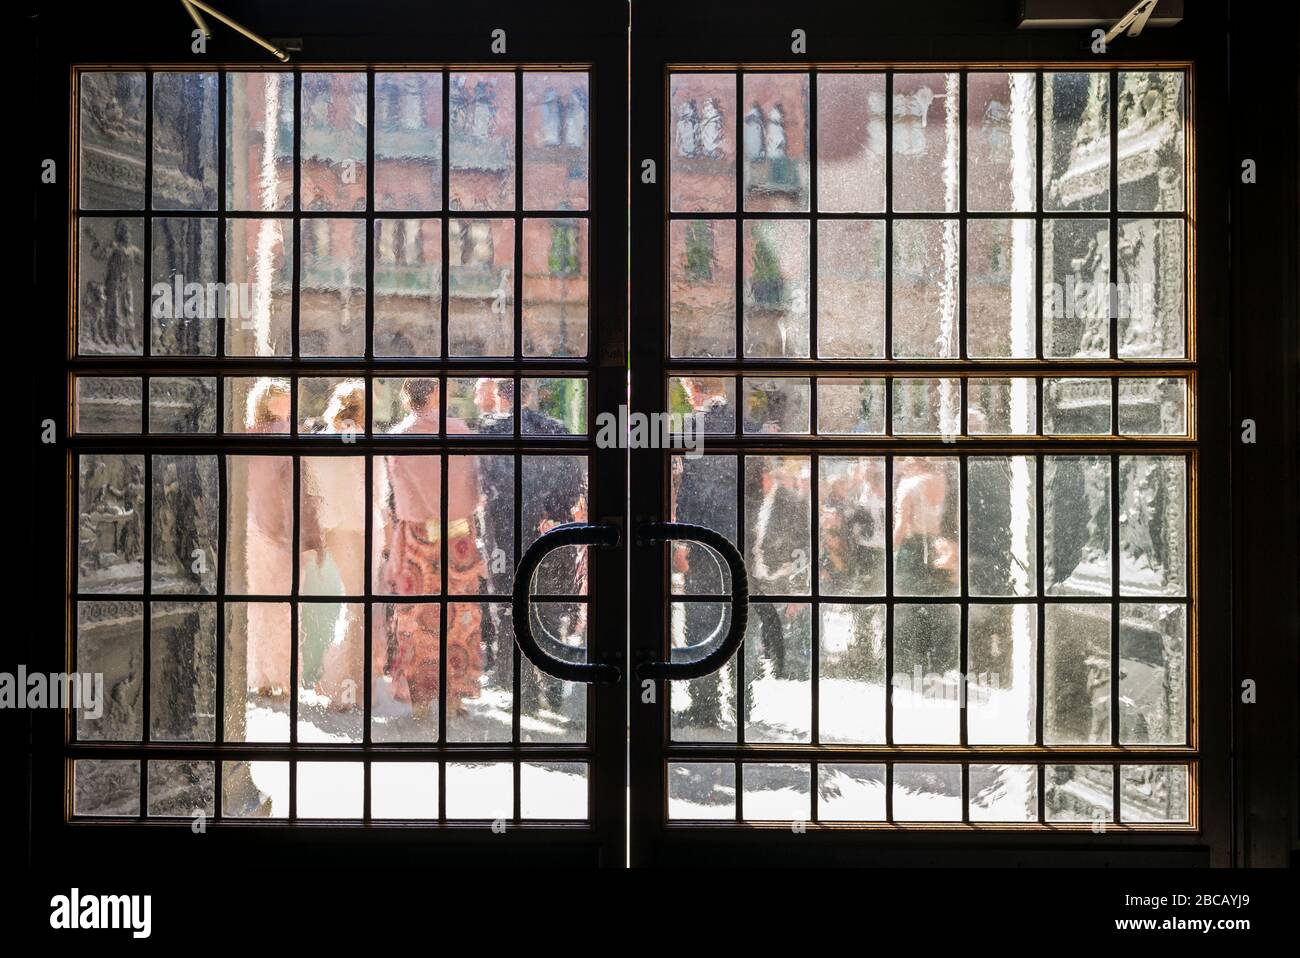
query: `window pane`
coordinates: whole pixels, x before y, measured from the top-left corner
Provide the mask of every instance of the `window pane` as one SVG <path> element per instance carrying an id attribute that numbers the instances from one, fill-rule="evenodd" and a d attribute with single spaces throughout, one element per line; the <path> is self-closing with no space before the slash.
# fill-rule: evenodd
<path id="1" fill-rule="evenodd" d="M 435 762 L 374 762 L 371 766 L 371 818 L 378 820 L 390 819 L 429 820 L 438 818 L 438 785 L 440 766 Z"/>
<path id="2" fill-rule="evenodd" d="M 733 434 L 736 430 L 735 391 L 735 380 L 731 378 L 687 376 L 669 378 L 668 411 L 683 417 L 695 415 L 695 434 Z"/>
<path id="3" fill-rule="evenodd" d="M 246 603 L 227 603 L 225 611 L 225 687 L 224 740 L 230 742 L 287 742 L 290 737 L 288 693 L 291 687 L 291 614 L 289 603 L 250 602 Z M 285 565 L 285 579 L 291 573 Z"/>
<path id="4" fill-rule="evenodd" d="M 751 595 L 776 594 L 809 594 L 811 584 L 810 459 L 805 457 L 749 456 L 745 460 L 746 567 L 749 574 Z"/>
<path id="5" fill-rule="evenodd" d="M 1112 380 L 1097 378 L 1048 378 L 1043 380 L 1043 431 L 1045 435 L 1111 435 L 1111 409 L 1113 389 Z"/>
<path id="6" fill-rule="evenodd" d="M 1187 639 L 1187 613 L 1185 605 L 1120 604 L 1120 744 L 1182 745 L 1186 743 Z"/>
<path id="7" fill-rule="evenodd" d="M 972 744 L 1010 745 L 1034 745 L 1036 740 L 1037 674 L 1037 609 L 1033 604 L 971 604 L 968 613 L 968 657 L 967 674 L 968 742 Z"/>
<path id="8" fill-rule="evenodd" d="M 851 604 L 824 604 L 820 606 L 819 713 L 819 743 L 824 744 L 879 744 L 885 742 L 885 650 L 886 636 L 884 607 L 879 605 Z"/>
<path id="9" fill-rule="evenodd" d="M 1050 212 L 1083 211 L 1104 211 L 1110 209 L 1110 146 L 1109 123 L 1110 112 L 1109 73 L 1099 71 L 1082 73 L 1050 72 L 1044 74 L 1043 109 L 1043 186 L 1044 208 Z"/>
<path id="10" fill-rule="evenodd" d="M 490 820 L 507 819 L 513 817 L 513 767 L 507 763 L 485 763 L 449 762 L 446 766 L 446 813 L 448 819 Z"/>
<path id="11" fill-rule="evenodd" d="M 140 763 L 136 761 L 82 759 L 74 762 L 73 815 L 84 816 L 136 817 L 140 811 Z"/>
<path id="12" fill-rule="evenodd" d="M 586 435 L 587 430 L 587 380 L 574 378 L 526 378 L 521 380 L 521 433 L 526 436 Z"/>
<path id="13" fill-rule="evenodd" d="M 150 761 L 148 765 L 148 816 L 153 817 L 197 818 L 204 816 L 209 818 L 215 815 L 215 763 L 210 761 Z"/>
<path id="14" fill-rule="evenodd" d="M 298 433 L 308 435 L 337 435 L 355 438 L 356 433 L 364 433 L 366 425 L 365 381 L 357 378 L 303 377 L 298 380 Z"/>
<path id="15" fill-rule="evenodd" d="M 586 764 L 577 762 L 522 763 L 520 771 L 521 801 L 520 818 L 527 820 L 582 820 L 588 818 L 588 768 Z"/>
<path id="16" fill-rule="evenodd" d="M 523 226 L 523 265 L 522 302 L 523 352 L 525 356 L 545 358 L 586 355 L 588 340 L 588 310 L 589 258 L 587 221 L 580 219 L 525 219 Z"/>
<path id="17" fill-rule="evenodd" d="M 884 356 L 885 270 L 885 223 L 881 220 L 820 220 L 817 226 L 818 359 L 877 358 Z"/>
<path id="18" fill-rule="evenodd" d="M 671 521 L 700 525 L 714 530 L 734 542 L 736 537 L 737 485 L 735 456 L 708 456 L 673 456 L 671 460 Z M 697 543 L 680 541 L 672 543 L 671 566 L 672 591 L 677 594 L 722 594 L 730 590 L 730 574 L 724 562 L 710 550 Z"/>
<path id="19" fill-rule="evenodd" d="M 1032 435 L 1037 432 L 1036 381 L 1026 377 L 1010 378 L 967 378 L 967 433 L 972 436 L 991 435 Z"/>
<path id="20" fill-rule="evenodd" d="M 430 377 L 383 377 L 372 380 L 372 429 L 375 434 L 433 436 L 439 433 L 440 380 Z"/>
<path id="21" fill-rule="evenodd" d="M 142 411 L 141 390 L 143 381 L 137 377 L 90 377 L 78 376 L 75 382 L 75 432 L 83 434 L 110 434 L 114 433 L 137 434 L 141 431 Z"/>
<path id="22" fill-rule="evenodd" d="M 996 822 L 1036 822 L 1038 818 L 1038 768 L 1032 765 L 981 765 L 973 764 L 969 767 L 970 805 L 969 813 L 971 821 Z"/>
<path id="23" fill-rule="evenodd" d="M 670 682 L 670 735 L 674 742 L 736 742 L 738 737 L 736 721 L 737 683 L 734 654 L 725 665 L 713 674 L 698 679 Z M 730 626 L 730 605 L 708 602 L 673 603 L 670 607 L 670 655 L 673 662 L 694 660 L 721 642 Z"/>
<path id="24" fill-rule="evenodd" d="M 1188 434 L 1187 422 L 1187 380 L 1181 379 L 1124 378 L 1119 381 L 1119 431 L 1121 435 L 1160 435 L 1183 436 Z"/>
<path id="25" fill-rule="evenodd" d="M 736 795 L 735 765 L 730 763 L 669 763 L 667 767 L 668 789 L 668 819 L 703 820 L 733 820 L 736 813 L 735 803 Z"/>
<path id="26" fill-rule="evenodd" d="M 1163 822 L 1174 823 L 1187 822 L 1189 818 L 1189 770 L 1187 765 L 1143 765 L 1121 765 L 1121 821 L 1128 823 Z"/>
<path id="27" fill-rule="evenodd" d="M 363 673 L 363 608 L 359 603 L 301 602 L 299 610 L 297 655 L 299 674 L 297 735 L 300 742 L 358 742 L 362 741 Z"/>
<path id="28" fill-rule="evenodd" d="M 1184 317 L 1184 295 L 1186 264 L 1184 252 L 1184 226 L 1180 219 L 1119 220 L 1117 259 L 1118 283 L 1118 325 L 1119 353 L 1120 357 L 1183 357 L 1185 353 Z"/>
<path id="29" fill-rule="evenodd" d="M 294 74 L 290 72 L 232 72 L 227 74 L 226 125 L 226 207 L 238 211 L 278 211 L 293 209 L 294 95 Z"/>
<path id="30" fill-rule="evenodd" d="M 895 821 L 960 821 L 962 814 L 962 783 L 961 766 L 957 764 L 895 764 L 893 768 L 893 816 Z"/>
<path id="31" fill-rule="evenodd" d="M 744 817 L 745 821 L 807 821 L 811 814 L 810 798 L 811 770 L 809 765 L 781 763 L 745 763 L 742 767 L 742 777 Z"/>
<path id="32" fill-rule="evenodd" d="M 857 822 L 884 821 L 886 816 L 886 777 L 885 766 L 880 764 L 823 764 L 818 765 L 818 820 L 832 822 Z"/>
<path id="33" fill-rule="evenodd" d="M 450 209 L 455 210 L 510 210 L 515 208 L 515 130 L 516 122 L 515 77 L 514 73 L 452 73 L 450 77 L 449 116 Z"/>
<path id="34" fill-rule="evenodd" d="M 893 225 L 893 275 L 892 292 L 893 324 L 891 354 L 894 358 L 957 358 L 959 354 L 958 308 L 959 294 L 960 224 L 958 220 L 899 220 Z"/>
<path id="35" fill-rule="evenodd" d="M 331 456 L 302 457 L 300 464 L 300 520 L 298 532 L 299 562 L 299 590 L 306 595 L 360 595 L 363 590 L 364 542 L 364 460 L 359 457 Z M 322 612 L 322 626 L 338 617 Z"/>
<path id="36" fill-rule="evenodd" d="M 218 316 L 237 323 L 251 317 L 251 289 L 244 287 L 227 288 L 217 283 L 218 226 L 216 218 L 155 217 L 152 223 L 150 292 L 151 350 L 154 355 L 212 356 L 215 351 Z"/>
<path id="37" fill-rule="evenodd" d="M 541 535 L 558 525 L 587 521 L 588 495 L 588 465 L 586 456 L 570 455 L 531 455 L 522 457 L 522 548 L 526 549 Z M 537 570 L 534 591 L 544 594 L 584 594 L 587 590 L 589 552 L 586 546 L 560 548 L 544 558 Z"/>
<path id="38" fill-rule="evenodd" d="M 209 433 L 215 431 L 215 378 L 179 378 L 162 377 L 150 379 L 150 433 Z"/>
<path id="39" fill-rule="evenodd" d="M 1036 503 L 1036 459 L 1027 455 L 995 458 L 971 457 L 967 462 L 968 579 L 970 594 L 982 596 L 1033 596 L 1037 592 Z"/>
<path id="40" fill-rule="evenodd" d="M 819 459 L 819 502 L 820 592 L 825 595 L 854 596 L 884 595 L 885 582 L 885 465 L 883 457 L 823 457 Z"/>
<path id="41" fill-rule="evenodd" d="M 363 815 L 364 790 L 364 775 L 362 762 L 300 762 L 296 764 L 297 784 L 297 815 L 304 818 L 359 819 Z"/>
<path id="42" fill-rule="evenodd" d="M 736 76 L 728 73 L 689 74 L 674 73 L 670 79 L 669 121 L 672 153 L 670 173 L 671 183 L 670 209 L 674 211 L 697 212 L 733 212 L 736 208 Z"/>
<path id="43" fill-rule="evenodd" d="M 749 220 L 744 223 L 744 318 L 745 354 L 746 358 L 763 357 L 806 358 L 809 354 L 809 225 L 807 221 L 769 220 Z"/>
<path id="44" fill-rule="evenodd" d="M 391 73 L 375 73 L 374 206 L 380 210 L 440 210 L 442 206 L 442 100 L 443 79 L 441 73 L 397 72 Z"/>
<path id="45" fill-rule="evenodd" d="M 961 435 L 960 384 L 959 379 L 910 379 L 896 378 L 892 383 L 894 392 L 892 418 L 893 433 L 897 435 L 938 435 L 952 437 Z"/>
<path id="46" fill-rule="evenodd" d="M 153 602 L 150 611 L 150 739 L 156 741 L 211 742 L 215 740 L 216 654 L 216 605 L 209 602 Z"/>
<path id="47" fill-rule="evenodd" d="M 524 97 L 523 206 L 530 210 L 586 210 L 588 205 L 589 123 L 589 80 L 585 73 L 525 72 L 523 76 Z"/>
<path id="48" fill-rule="evenodd" d="M 1044 571 L 1046 592 L 1050 595 L 1109 595 L 1111 590 L 1111 534 L 1110 461 L 1108 457 L 1048 457 L 1044 461 Z"/>
<path id="49" fill-rule="evenodd" d="M 966 132 L 968 138 L 966 167 L 968 208 L 978 211 L 1033 211 L 1036 203 L 1036 76 L 1032 73 L 970 72 L 967 77 Z"/>
<path id="50" fill-rule="evenodd" d="M 509 742 L 511 738 L 514 642 L 510 605 L 502 603 L 450 603 L 447 608 L 447 740 L 453 742 Z M 393 608 L 390 620 L 393 638 L 390 642 L 397 650 L 390 663 L 397 666 L 409 656 L 405 649 L 408 641 L 403 625 L 413 614 L 437 620 L 434 606 L 397 607 Z M 437 691 L 439 662 L 436 643 L 427 657 L 433 691 Z M 429 741 L 436 738 L 437 702 L 435 697 L 426 723 Z M 394 675 L 394 685 L 401 683 L 402 675 Z M 437 643 L 435 631 L 430 638 Z M 418 630 L 414 639 L 419 642 Z"/>
<path id="51" fill-rule="evenodd" d="M 817 118 L 818 208 L 824 212 L 884 212 L 885 201 L 885 74 L 819 73 L 817 77 Z"/>
<path id="52" fill-rule="evenodd" d="M 957 744 L 959 740 L 961 698 L 960 651 L 961 615 L 958 605 L 940 604 L 900 604 L 894 610 L 894 650 L 891 700 L 893 712 L 893 735 L 895 743 L 938 744 Z"/>
<path id="53" fill-rule="evenodd" d="M 735 356 L 736 280 L 736 246 L 734 225 L 728 220 L 677 220 L 670 223 L 669 282 L 671 352 L 674 357 L 730 358 Z"/>
<path id="54" fill-rule="evenodd" d="M 1109 228 L 1104 221 L 1089 219 L 1045 219 L 1043 223 L 1043 350 L 1045 358 L 1108 357 L 1110 346 L 1110 257 Z"/>
<path id="55" fill-rule="evenodd" d="M 1051 603 L 1046 606 L 1044 671 L 1044 743 L 1050 745 L 1109 745 L 1111 741 L 1110 653 L 1111 613 L 1107 604 L 1068 604 Z"/>
<path id="56" fill-rule="evenodd" d="M 141 72 L 87 72 L 80 75 L 78 104 L 79 120 L 79 148 L 78 167 L 80 179 L 79 204 L 83 210 L 139 210 L 145 208 L 145 75 Z"/>
<path id="57" fill-rule="evenodd" d="M 301 163 L 300 208 L 305 210 L 336 211 L 361 211 L 366 209 L 367 151 L 367 75 L 363 73 L 325 73 L 303 72 L 302 76 L 300 157 Z"/>
<path id="58" fill-rule="evenodd" d="M 223 763 L 222 782 L 222 812 L 225 817 L 284 819 L 288 817 L 290 763 L 267 761 L 227 761 Z"/>
<path id="59" fill-rule="evenodd" d="M 372 606 L 371 719 L 371 738 L 378 742 L 434 742 L 438 740 L 439 718 L 438 694 L 440 662 L 441 608 L 437 602 L 379 603 Z M 448 720 L 454 709 L 449 697 Z"/>
<path id="60" fill-rule="evenodd" d="M 959 466 L 957 459 L 904 456 L 895 459 L 893 481 L 893 550 L 895 594 L 927 596 L 957 595 L 959 582 L 959 511 L 960 507 Z"/>
<path id="61" fill-rule="evenodd" d="M 226 222 L 226 283 L 235 285 L 241 306 L 238 320 L 232 317 L 226 322 L 226 354 L 238 356 L 290 356 L 292 351 L 293 229 L 291 220 L 231 218 Z"/>
<path id="62" fill-rule="evenodd" d="M 477 434 L 509 435 L 514 432 L 513 399 L 513 380 L 502 378 L 483 377 L 479 378 L 448 378 L 447 383 L 447 431 L 449 435 L 470 433 Z"/>
<path id="63" fill-rule="evenodd" d="M 217 531 L 219 509 L 218 456 L 154 455 L 152 463 L 152 546 L 151 583 L 154 594 L 216 593 Z"/>
<path id="64" fill-rule="evenodd" d="M 804 604 L 786 604 L 757 602 L 751 604 L 745 643 L 745 738 L 747 742 L 794 743 L 811 742 L 812 689 L 811 684 L 811 606 Z"/>
<path id="65" fill-rule="evenodd" d="M 874 379 L 822 378 L 817 381 L 818 399 L 818 433 L 822 435 L 883 435 L 885 431 L 885 379 Z"/>
<path id="66" fill-rule="evenodd" d="M 77 331 L 78 353 L 82 355 L 142 355 L 145 316 L 143 218 L 82 217 L 78 225 L 77 266 Z"/>
<path id="67" fill-rule="evenodd" d="M 744 378 L 743 382 L 744 408 L 743 433 L 748 434 L 807 434 L 809 430 L 810 380 L 786 378 L 758 379 Z"/>
<path id="68" fill-rule="evenodd" d="M 1120 71 L 1119 76 L 1119 129 L 1118 142 L 1119 164 L 1119 209 L 1127 211 L 1182 211 L 1184 207 L 1184 135 L 1185 112 L 1184 77 L 1182 72 L 1134 72 Z"/>
<path id="69" fill-rule="evenodd" d="M 511 356 L 514 352 L 514 294 L 515 228 L 513 220 L 452 220 L 448 222 L 449 242 L 448 289 L 449 298 L 448 333 L 450 356 Z"/>
<path id="70" fill-rule="evenodd" d="M 229 455 L 227 459 L 227 543 L 226 589 L 230 594 L 285 595 L 291 591 L 293 519 L 293 466 L 291 456 Z"/>
<path id="71" fill-rule="evenodd" d="M 80 456 L 78 479 L 78 499 L 79 503 L 77 584 L 79 591 L 87 593 L 139 593 L 143 591 L 145 490 L 143 457 L 137 455 L 96 454 Z"/>
<path id="72" fill-rule="evenodd" d="M 365 350 L 366 308 L 366 249 L 365 222 L 360 219 L 334 219 L 316 218 L 302 221 L 299 226 L 302 246 L 299 268 L 299 351 L 302 356 L 362 356 Z"/>
<path id="73" fill-rule="evenodd" d="M 1045 793 L 1046 821 L 1051 822 L 1091 822 L 1095 825 L 1113 821 L 1113 766 L 1107 765 L 1049 765 L 1045 767 Z"/>
<path id="74" fill-rule="evenodd" d="M 442 223 L 435 219 L 376 219 L 373 233 L 374 311 L 373 352 L 378 357 L 414 356 L 419 357 L 438 357 L 441 350 L 440 338 L 442 287 Z"/>
<path id="75" fill-rule="evenodd" d="M 808 211 L 809 103 L 809 78 L 807 74 L 775 74 L 745 73 L 743 79 L 743 93 L 745 112 L 743 120 L 744 170 L 744 208 L 747 212 Z"/>
<path id="76" fill-rule="evenodd" d="M 218 172 L 218 77 L 216 73 L 177 73 L 153 74 L 153 157 L 152 204 L 154 209 L 214 210 L 217 206 Z"/>
<path id="77" fill-rule="evenodd" d="M 587 740 L 587 712 L 588 686 L 583 683 L 563 681 L 543 673 L 526 659 L 521 666 L 520 708 L 521 738 L 522 742 L 581 743 Z M 587 631 L 587 605 L 578 603 L 534 603 L 534 627 L 538 634 L 546 633 L 559 643 L 577 651 L 579 661 L 586 661 Z"/>
<path id="78" fill-rule="evenodd" d="M 1184 595 L 1186 591 L 1186 461 L 1180 456 L 1120 457 L 1120 592 L 1126 595 Z"/>
<path id="79" fill-rule="evenodd" d="M 81 689 L 81 708 L 76 711 L 76 738 L 82 741 L 141 741 L 143 725 L 143 604 L 137 601 L 84 601 L 77 604 L 76 669 L 82 676 L 100 674 L 89 688 L 84 682 Z"/>
<path id="80" fill-rule="evenodd" d="M 1010 220 L 970 220 L 966 227 L 967 287 L 967 348 L 970 358 L 1034 358 L 1036 349 L 1034 286 L 1035 282 L 1035 224 L 1030 219 Z"/>
<path id="81" fill-rule="evenodd" d="M 960 205 L 960 81 L 958 73 L 899 73 L 893 77 L 893 210 L 907 212 L 930 211 L 956 212 Z"/>

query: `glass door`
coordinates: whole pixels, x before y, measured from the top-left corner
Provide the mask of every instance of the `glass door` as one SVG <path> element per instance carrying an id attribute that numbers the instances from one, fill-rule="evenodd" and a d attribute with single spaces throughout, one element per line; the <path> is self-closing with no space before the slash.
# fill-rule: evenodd
<path id="1" fill-rule="evenodd" d="M 67 584 L 71 668 L 104 676 L 112 704 L 97 715 L 75 715 L 62 746 L 68 802 L 49 833 L 68 843 L 130 834 L 162 846 L 164 830 L 202 822 L 218 852 L 285 841 L 309 823 L 324 855 L 363 825 L 379 852 L 413 842 L 442 847 L 446 856 L 615 866 L 624 860 L 623 545 L 620 536 L 558 549 L 538 564 L 517 607 L 573 661 L 603 663 L 609 682 L 563 681 L 538 670 L 516 645 L 512 598 L 519 559 L 553 527 L 598 520 L 621 531 L 627 475 L 619 452 L 596 453 L 595 412 L 624 390 L 625 267 L 618 243 L 595 238 L 625 234 L 622 98 L 626 23 L 613 15 L 557 42 L 519 25 L 534 49 L 494 62 L 448 49 L 446 61 L 343 63 L 226 63 L 182 67 L 76 64 L 72 74 L 71 319 L 68 343 L 71 577 Z M 607 33 L 619 42 L 593 57 Z"/>
<path id="2" fill-rule="evenodd" d="M 632 861 L 678 863 L 715 848 L 738 861 L 834 861 L 861 848 L 907 860 L 933 848 L 1020 847 L 1049 834 L 1083 854 L 1143 842 L 1192 845 L 1204 825 L 1197 715 L 1197 397 L 1192 66 L 1187 61 L 1098 65 L 1071 60 L 978 65 L 954 46 L 952 61 L 862 63 L 860 45 L 837 38 L 826 62 L 784 54 L 758 59 L 758 40 L 683 39 L 649 13 L 638 29 L 648 49 L 633 83 L 633 111 L 660 124 L 633 139 L 633 160 L 658 159 L 659 182 L 633 186 L 634 305 L 633 412 L 667 414 L 693 442 L 631 452 L 633 516 L 708 525 L 744 556 L 749 602 L 742 647 L 714 670 L 678 680 L 642 667 L 632 693 Z M 736 581 L 719 551 L 679 541 L 633 546 L 631 588 L 633 659 L 687 662 L 717 649 L 732 624 Z"/>

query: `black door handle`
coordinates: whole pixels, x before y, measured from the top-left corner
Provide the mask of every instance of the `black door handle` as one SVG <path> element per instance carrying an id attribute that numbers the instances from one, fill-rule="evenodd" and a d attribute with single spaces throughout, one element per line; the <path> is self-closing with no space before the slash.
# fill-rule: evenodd
<path id="1" fill-rule="evenodd" d="M 713 529 L 692 524 L 673 522 L 651 522 L 639 526 L 636 531 L 638 544 L 655 544 L 671 540 L 696 542 L 714 551 L 724 560 L 730 572 L 731 586 L 729 628 L 725 637 L 718 643 L 721 625 L 705 640 L 678 650 L 687 653 L 704 651 L 700 657 L 678 662 L 664 661 L 641 662 L 636 671 L 637 679 L 670 680 L 696 679 L 714 673 L 727 662 L 743 642 L 748 616 L 748 580 L 743 558 L 733 543 Z"/>
<path id="2" fill-rule="evenodd" d="M 617 666 L 606 663 L 591 663 L 584 661 L 585 652 L 560 642 L 542 628 L 546 649 L 534 635 L 531 611 L 532 580 L 540 563 L 550 553 L 559 548 L 576 545 L 617 546 L 620 540 L 620 530 L 614 525 L 573 523 L 558 526 L 539 536 L 525 551 L 516 569 L 512 599 L 512 616 L 516 643 L 525 657 L 541 671 L 558 679 L 582 683 L 619 682 L 622 673 Z"/>

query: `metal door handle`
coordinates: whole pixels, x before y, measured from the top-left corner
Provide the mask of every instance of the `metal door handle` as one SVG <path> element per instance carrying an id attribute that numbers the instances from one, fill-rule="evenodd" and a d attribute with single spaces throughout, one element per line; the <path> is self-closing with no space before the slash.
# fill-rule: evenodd
<path id="1" fill-rule="evenodd" d="M 692 524 L 673 522 L 652 522 L 640 525 L 636 530 L 637 545 L 656 544 L 671 540 L 696 542 L 712 550 L 724 560 L 729 570 L 731 579 L 730 624 L 725 638 L 718 642 L 721 625 L 705 640 L 678 650 L 687 653 L 704 651 L 700 657 L 678 662 L 666 661 L 641 662 L 635 671 L 638 679 L 655 679 L 678 680 L 699 678 L 715 672 L 727 662 L 743 642 L 748 616 L 748 580 L 743 558 L 733 543 L 713 529 Z"/>
<path id="2" fill-rule="evenodd" d="M 563 547 L 577 545 L 618 546 L 621 532 L 615 525 L 572 523 L 558 526 L 539 536 L 525 551 L 516 568 L 512 601 L 512 616 L 516 643 L 525 657 L 542 672 L 562 680 L 582 683 L 617 682 L 621 679 L 621 669 L 610 663 L 590 663 L 585 661 L 585 650 L 566 645 L 542 629 L 546 647 L 534 636 L 531 612 L 532 582 L 538 566 L 549 553 Z"/>

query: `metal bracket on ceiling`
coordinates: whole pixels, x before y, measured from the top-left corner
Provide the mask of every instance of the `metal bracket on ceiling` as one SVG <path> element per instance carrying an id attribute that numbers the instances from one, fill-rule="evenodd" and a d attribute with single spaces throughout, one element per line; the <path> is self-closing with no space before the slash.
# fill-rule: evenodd
<path id="1" fill-rule="evenodd" d="M 200 11 L 209 15 L 226 26 L 265 49 L 282 62 L 289 61 L 289 55 L 285 50 L 271 43 L 215 9 L 202 0 L 180 0 L 182 5 L 204 37 L 210 38 L 212 33 Z"/>

